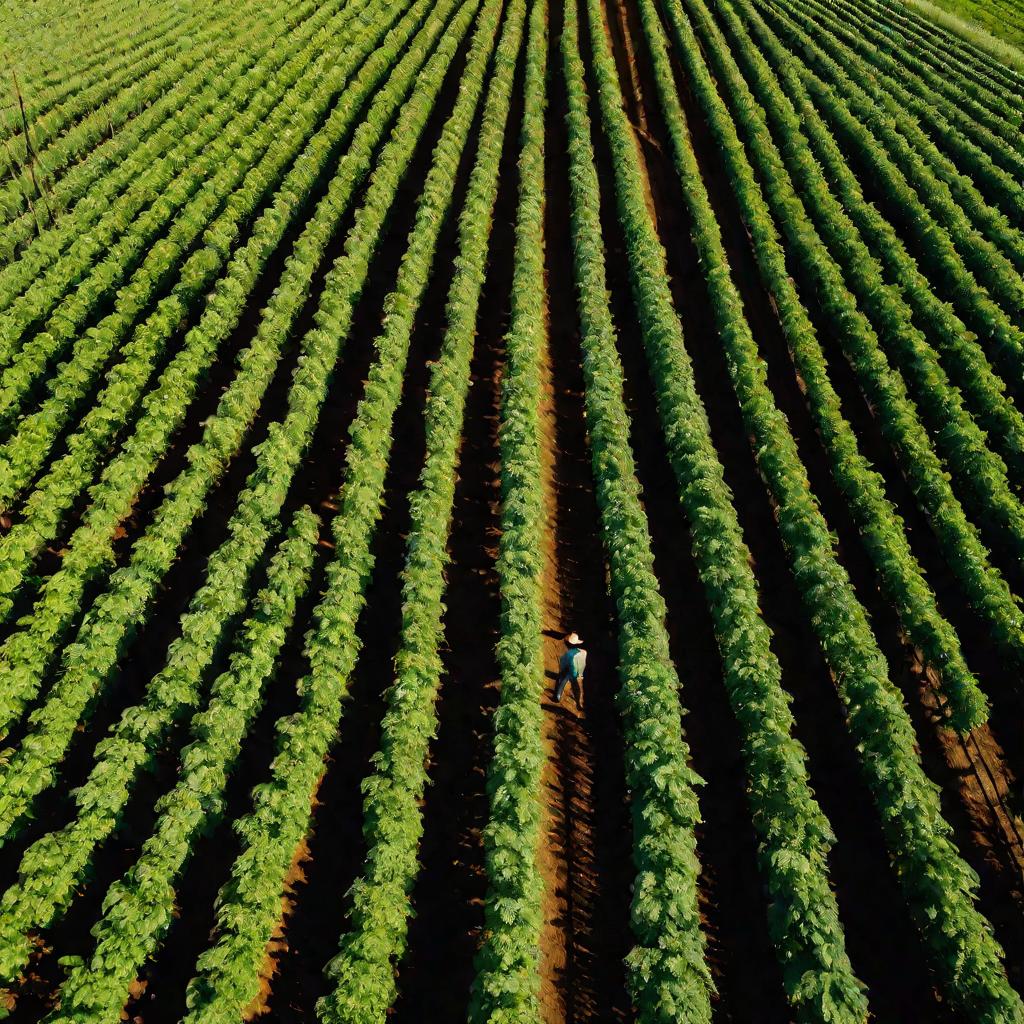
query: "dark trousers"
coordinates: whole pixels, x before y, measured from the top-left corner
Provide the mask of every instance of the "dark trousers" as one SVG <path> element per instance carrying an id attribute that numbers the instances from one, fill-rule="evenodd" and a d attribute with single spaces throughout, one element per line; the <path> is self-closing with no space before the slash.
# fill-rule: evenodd
<path id="1" fill-rule="evenodd" d="M 561 674 L 557 682 L 555 690 L 554 698 L 556 702 L 560 702 L 567 684 L 571 685 L 573 696 L 576 702 L 577 706 L 582 707 L 582 678 L 574 676 L 571 672 L 566 671 Z"/>

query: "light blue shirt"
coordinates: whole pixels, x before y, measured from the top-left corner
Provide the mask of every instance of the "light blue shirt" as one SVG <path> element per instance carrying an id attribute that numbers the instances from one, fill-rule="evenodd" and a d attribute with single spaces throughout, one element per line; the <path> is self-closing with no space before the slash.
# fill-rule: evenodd
<path id="1" fill-rule="evenodd" d="M 569 675 L 575 681 L 583 677 L 587 656 L 585 649 L 578 647 L 571 647 L 560 657 L 560 673 Z"/>

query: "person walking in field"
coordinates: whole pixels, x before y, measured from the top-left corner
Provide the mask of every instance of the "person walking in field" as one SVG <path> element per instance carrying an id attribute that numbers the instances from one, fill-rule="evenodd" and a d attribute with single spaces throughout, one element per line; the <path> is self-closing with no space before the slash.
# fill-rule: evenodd
<path id="1" fill-rule="evenodd" d="M 559 675 L 554 694 L 554 702 L 559 703 L 567 685 L 571 684 L 573 695 L 578 708 L 583 711 L 582 686 L 587 657 L 587 653 L 578 634 L 572 631 L 565 639 L 567 649 L 560 658 L 559 667 Z"/>

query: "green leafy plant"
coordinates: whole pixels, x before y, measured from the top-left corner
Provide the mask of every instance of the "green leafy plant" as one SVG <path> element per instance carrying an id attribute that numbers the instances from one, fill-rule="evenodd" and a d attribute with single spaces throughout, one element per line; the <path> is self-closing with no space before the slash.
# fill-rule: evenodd
<path id="1" fill-rule="evenodd" d="M 500 703 L 493 716 L 493 752 L 488 768 L 489 817 L 484 832 L 487 884 L 483 940 L 475 961 L 476 971 L 468 1017 L 473 1024 L 540 1024 L 538 951 L 543 918 L 541 903 L 543 884 L 537 860 L 542 821 L 541 778 L 546 756 L 542 742 L 543 706 L 542 594 L 544 501 L 542 486 L 539 402 L 542 389 L 541 367 L 546 343 L 544 227 L 545 201 L 545 124 L 548 30 L 547 0 L 532 0 L 527 33 L 510 326 L 506 338 L 506 364 L 502 381 L 499 438 L 501 469 L 501 533 L 497 564 L 501 598 L 501 635 L 496 652 L 501 674 Z"/>
<path id="2" fill-rule="evenodd" d="M 172 652 L 160 686 L 153 688 L 155 708 L 142 716 L 145 737 L 111 738 L 108 751 L 98 750 L 108 767 L 98 769 L 97 787 L 104 787 L 103 776 L 112 772 L 123 798 L 127 798 L 127 776 L 144 766 L 146 754 L 165 737 L 172 721 L 199 701 L 199 673 L 233 614 L 242 609 L 247 581 L 272 532 L 295 471 L 309 442 L 383 223 L 425 123 L 459 35 L 453 22 L 427 65 L 433 75 L 432 92 L 424 87 L 432 76 L 418 78 L 422 88 L 406 104 L 377 167 L 343 254 L 328 273 L 323 298 L 304 341 L 304 357 L 294 371 L 286 417 L 272 424 L 228 526 L 229 537 L 208 560 L 206 583 L 193 599 L 181 644 Z M 40 710 L 36 742 L 13 758 L 8 768 L 21 779 L 20 793 L 0 808 L 12 820 L 53 776 L 58 758 L 101 675 L 95 662 L 116 657 L 118 638 L 109 626 L 101 635 L 104 642 L 83 650 L 78 663 L 68 665 L 55 693 Z M 20 906 L 20 915 L 6 914 L 4 942 L 0 943 L 0 969 L 9 975 L 21 967 L 27 954 L 24 936 L 29 929 L 48 923 L 67 891 L 50 881 L 41 893 L 20 880 L 3 899 Z M 391 81 L 400 98 L 445 27 L 450 8 L 436 5 L 396 68 Z M 414 32 L 427 0 L 411 9 L 402 25 L 391 34 L 390 44 L 396 48 Z M 110 814 L 94 817 L 93 841 L 102 837 L 97 829 L 113 827 Z M 98 807 L 109 808 L 113 799 L 101 789 L 92 789 Z M 66 871 L 69 887 L 87 862 L 81 859 Z M 78 847 L 85 859 L 91 848 L 84 840 Z M 35 874 L 31 863 L 23 865 L 21 875 Z M 144 563 L 133 566 L 136 574 L 152 568 Z M 135 716 L 129 716 L 125 730 L 135 729 Z M 157 533 L 165 545 L 157 553 L 166 553 L 166 535 Z"/>
<path id="3" fill-rule="evenodd" d="M 0 376 L 0 427 L 9 426 L 51 361 L 73 347 L 70 356 L 48 384 L 57 401 L 43 407 L 44 421 L 59 429 L 70 416 L 141 314 L 177 275 L 177 285 L 157 308 L 164 335 L 183 322 L 187 311 L 216 278 L 231 241 L 264 194 L 251 183 L 257 181 L 268 191 L 321 119 L 346 79 L 328 73 L 334 52 L 318 52 L 318 37 L 314 35 L 306 53 L 297 53 L 261 87 L 249 90 L 248 103 L 239 111 L 226 104 L 210 126 L 213 141 L 185 137 L 181 150 L 156 163 L 143 175 L 143 191 L 116 205 L 93 229 L 77 238 L 69 250 L 0 316 L 0 336 L 15 354 Z M 116 292 L 111 312 L 90 328 L 82 329 Z M 213 244 L 188 255 L 205 230 Z M 264 155 L 276 143 L 270 168 L 260 168 Z M 336 31 L 343 34 L 349 8 L 345 6 Z M 249 184 L 232 203 L 228 198 L 243 181 Z M 292 126 L 294 134 L 282 135 L 283 125 Z"/>
<path id="4" fill-rule="evenodd" d="M 36 210 L 26 210 L 9 222 L 0 226 L 0 257 L 10 266 L 2 272 L 5 282 L 8 274 L 21 273 L 14 269 L 15 256 L 21 253 L 33 259 L 47 260 L 45 251 L 52 246 L 58 250 L 71 241 L 64 239 L 67 217 L 96 221 L 131 183 L 145 164 L 136 164 L 135 157 L 143 151 L 152 151 L 156 159 L 179 137 L 175 127 L 178 117 L 188 117 L 187 109 L 194 101 L 201 110 L 208 85 L 217 81 L 222 72 L 229 81 L 234 68 L 259 60 L 259 46 L 245 47 L 240 52 L 223 45 L 202 46 L 202 38 L 193 37 L 194 54 L 201 59 L 170 88 L 166 89 L 145 108 L 120 127 L 114 136 L 98 144 L 80 160 L 66 169 L 59 179 L 48 181 L 47 198 L 55 212 L 53 221 L 47 225 L 40 223 Z M 237 11 L 236 33 L 252 32 L 257 39 L 262 27 L 280 26 L 280 32 L 290 32 L 308 16 L 306 5 L 299 4 L 289 10 L 283 23 L 267 20 L 265 10 L 253 11 L 254 20 L 251 24 L 243 18 L 244 8 Z M 42 244 L 32 242 L 38 236 Z"/>
<path id="5" fill-rule="evenodd" d="M 90 492 L 91 503 L 70 541 L 61 569 L 46 579 L 29 621 L 0 647 L 0 660 L 9 683 L 0 699 L 0 724 L 6 729 L 38 690 L 55 649 L 71 623 L 86 585 L 108 567 L 115 532 L 184 417 L 186 405 L 181 398 L 193 393 L 220 342 L 236 324 L 263 262 L 298 212 L 337 145 L 420 22 L 425 0 L 380 41 L 373 32 L 362 39 L 360 54 L 367 61 L 336 106 L 328 122 L 299 159 L 270 208 L 259 219 L 246 246 L 237 253 L 201 320 L 187 335 L 183 358 L 172 361 L 155 392 L 148 396 L 133 435 Z M 262 314 L 254 339 L 238 358 L 239 371 L 204 428 L 203 438 L 189 451 L 188 465 L 169 486 L 152 525 L 134 546 L 131 558 L 95 603 L 95 620 L 84 624 L 64 664 L 88 691 L 98 686 L 117 659 L 125 637 L 145 615 L 160 580 L 169 569 L 187 531 L 203 509 L 207 495 L 239 449 L 258 410 L 292 326 L 309 293 L 314 274 L 336 224 L 371 167 L 373 151 L 426 55 L 418 48 L 395 69 L 394 88 L 381 93 L 351 139 L 347 156 L 296 244 L 281 281 Z M 43 499 L 35 507 L 43 522 L 26 520 L 3 538 L 0 581 L 10 595 L 30 568 L 31 558 L 55 524 L 51 504 Z M 67 474 L 75 474 L 77 462 L 73 458 L 60 463 Z M 300 365 L 297 387 L 305 389 L 307 369 Z M 69 488 L 67 475 L 59 483 L 57 495 Z"/>
<path id="6" fill-rule="evenodd" d="M 976 135 L 977 125 L 959 104 L 945 100 L 916 76 L 907 76 L 898 62 L 881 47 L 869 45 L 867 38 L 883 36 L 867 24 L 862 34 L 850 32 L 830 11 L 809 4 L 802 8 L 786 2 L 777 9 L 800 23 L 802 40 L 801 52 L 809 56 L 823 40 L 828 42 L 831 54 L 842 54 L 846 58 L 844 74 L 896 118 L 897 130 L 905 136 L 937 175 L 948 184 L 965 211 L 1013 261 L 1020 270 L 1022 254 L 1020 232 L 1008 222 L 1007 214 L 1019 221 L 1024 209 L 1024 196 L 1019 182 L 989 154 L 1006 148 L 1008 144 L 984 129 Z M 815 55 L 814 66 L 832 76 L 831 60 L 822 61 Z M 987 205 L 983 195 L 991 195 L 1006 215 Z M 765 6 L 762 13 L 773 14 L 776 9 Z"/>
<path id="7" fill-rule="evenodd" d="M 799 485 L 791 469 L 774 459 L 765 459 L 761 449 L 760 465 L 776 496 L 781 531 L 816 632 L 834 676 L 861 759 L 863 770 L 881 817 L 891 857 L 912 914 L 938 965 L 947 996 L 974 1020 L 1005 1024 L 1024 1012 L 1019 997 L 1011 990 L 1002 966 L 1002 950 L 973 902 L 978 878 L 960 856 L 941 812 L 938 788 L 925 776 L 917 750 L 914 730 L 899 693 L 888 678 L 886 664 L 847 575 L 837 559 L 828 526 L 809 492 Z M 678 0 L 666 0 L 665 4 L 678 52 L 693 80 L 703 79 L 702 106 L 709 99 L 712 86 L 701 52 L 705 52 L 741 124 L 750 120 L 746 138 L 758 165 L 772 140 L 737 68 L 726 41 L 702 0 L 686 0 L 700 39 Z M 790 246 L 808 260 L 813 254 L 800 251 L 816 237 L 784 171 L 761 172 L 762 186 Z M 735 39 L 734 48 L 749 46 L 732 11 L 717 4 Z M 722 148 L 731 167 L 739 162 L 743 149 L 737 144 Z"/>
<path id="8" fill-rule="evenodd" d="M 565 6 L 561 47 L 567 102 L 570 203 L 576 288 L 584 358 L 585 400 L 593 469 L 612 590 L 618 614 L 620 691 L 616 700 L 622 716 L 626 781 L 630 792 L 635 876 L 630 917 L 635 943 L 627 958 L 629 985 L 641 1024 L 710 1021 L 713 984 L 707 963 L 697 899 L 698 862 L 694 829 L 700 818 L 695 788 L 703 782 L 689 766 L 689 751 L 681 729 L 680 681 L 670 655 L 664 603 L 654 574 L 650 535 L 634 469 L 614 327 L 609 309 L 600 218 L 600 196 L 588 115 L 584 65 L 580 55 L 577 4 L 573 0 Z M 602 24 L 589 7 L 595 70 L 605 56 Z M 598 98 L 603 107 L 613 101 L 609 77 L 598 78 Z M 631 224 L 626 237 L 639 248 L 648 242 L 641 223 Z M 641 264 L 634 248 L 631 263 L 644 278 L 664 267 Z M 626 204 L 620 194 L 620 213 Z"/>
<path id="9" fill-rule="evenodd" d="M 30 59 L 28 80 L 23 88 L 27 118 L 31 124 L 58 106 L 63 107 L 63 117 L 72 111 L 79 116 L 104 99 L 104 86 L 109 88 L 107 96 L 144 74 L 145 62 L 150 55 L 159 52 L 166 56 L 173 52 L 178 35 L 176 29 L 186 21 L 188 11 L 176 7 L 159 11 L 155 18 L 123 18 L 118 31 L 109 32 L 107 44 L 99 61 L 83 54 L 81 45 L 72 48 L 67 58 L 74 61 L 74 67 L 62 66 L 63 74 L 42 73 L 43 62 Z M 13 139 L 19 134 L 20 120 L 6 111 L 0 129 L 0 138 Z M 94 90 L 86 101 L 80 97 L 89 90 Z M 49 44 L 52 50 L 54 43 L 51 30 Z M 62 54 L 68 44 L 65 40 L 61 45 Z M 69 111 L 68 100 L 75 105 Z"/>
<path id="10" fill-rule="evenodd" d="M 356 630 L 374 560 L 371 543 L 383 502 L 385 478 L 393 441 L 392 424 L 400 400 L 413 323 L 431 273 L 438 236 L 452 202 L 457 172 L 477 110 L 500 22 L 501 0 L 490 0 L 480 9 L 472 2 L 459 6 L 402 114 L 377 168 L 347 245 L 349 254 L 335 266 L 340 281 L 347 280 L 349 260 L 366 260 L 365 249 L 376 235 L 390 201 L 461 43 L 473 20 L 477 19 L 455 103 L 437 142 L 394 288 L 386 298 L 382 331 L 375 340 L 375 358 L 349 434 L 344 477 L 332 526 L 335 551 L 326 571 L 326 586 L 305 645 L 311 671 L 300 684 L 301 710 L 278 723 L 278 750 L 268 782 L 253 791 L 253 811 L 235 824 L 244 846 L 218 899 L 218 913 L 213 945 L 199 958 L 198 973 L 187 989 L 188 1024 L 235 1020 L 257 991 L 265 947 L 280 916 L 284 875 L 308 826 L 314 792 L 342 713 L 342 703 L 359 648 Z M 379 972 L 367 969 L 367 987 L 353 1012 L 362 1020 L 382 1015 Z M 337 1002 L 337 991 L 319 1002 L 316 1014 L 323 1020 L 354 1020 Z M 394 909 L 384 902 L 381 913 Z"/>
<path id="11" fill-rule="evenodd" d="M 829 133 L 824 130 L 818 118 L 804 126 L 809 139 L 832 184 L 858 229 L 881 259 L 890 278 L 899 284 L 905 299 L 921 322 L 927 337 L 948 367 L 953 383 L 962 390 L 971 410 L 988 434 L 988 442 L 1000 452 L 1018 479 L 1024 471 L 1024 419 L 989 363 L 983 348 L 952 308 L 940 299 L 889 223 L 869 204 L 865 203 L 858 182 Z M 835 82 L 850 81 L 838 64 L 810 39 L 802 35 L 801 52 L 806 53 L 816 67 Z M 796 30 L 795 23 L 765 10 L 777 32 L 790 39 Z M 888 93 L 864 81 L 864 89 L 876 103 L 895 103 Z M 829 37 L 830 48 L 844 53 L 843 44 L 834 36 Z M 805 95 L 801 87 L 795 84 L 796 94 Z M 903 129 L 916 137 L 918 130 Z M 856 62 L 856 56 L 850 52 L 849 61 Z"/>
<path id="12" fill-rule="evenodd" d="M 201 161 L 182 156 L 204 187 L 199 195 L 186 204 L 167 233 L 150 250 L 136 275 L 120 293 L 115 310 L 78 338 L 69 357 L 46 382 L 47 396 L 21 417 L 0 450 L 0 507 L 9 508 L 12 499 L 32 479 L 103 373 L 104 387 L 76 428 L 73 457 L 83 477 L 131 417 L 165 348 L 215 283 L 254 214 L 276 190 L 327 106 L 343 85 L 351 61 L 334 62 L 332 75 L 323 75 L 335 54 L 318 54 L 313 25 L 309 33 L 295 32 L 290 44 L 274 48 L 284 67 L 260 88 L 249 82 L 251 102 L 241 115 L 232 115 L 230 102 L 225 102 L 223 116 L 235 118 L 225 132 L 219 118 L 208 118 L 210 133 L 222 132 Z M 17 359 L 0 378 L 0 421 L 11 419 L 34 380 L 33 368 Z M 177 280 L 142 323 L 132 329 L 132 312 L 145 304 L 154 281 Z M 332 7 L 324 6 L 319 12 L 326 20 L 319 30 L 343 33 L 359 7 L 345 6 L 336 26 L 331 24 Z M 98 227 L 86 237 L 95 244 L 102 236 Z M 319 103 L 307 103 L 316 81 Z M 176 164 L 176 158 L 169 157 L 159 164 Z M 285 124 L 294 132 L 281 132 Z"/>
<path id="13" fill-rule="evenodd" d="M 889 365 L 872 324 L 844 284 L 842 268 L 878 322 L 883 322 L 886 338 L 911 361 L 919 360 L 914 378 L 925 404 L 929 396 L 921 378 L 931 376 L 933 419 L 943 438 L 959 453 L 958 463 L 978 467 L 972 479 L 986 481 L 1003 501 L 993 499 L 989 512 L 1015 538 L 1021 510 L 1002 473 L 993 468 L 983 438 L 965 436 L 966 418 L 957 423 L 957 393 L 944 386 L 928 343 L 915 334 L 898 296 L 881 283 L 880 272 L 844 211 L 829 191 L 804 137 L 803 122 L 811 129 L 816 123 L 813 108 L 796 117 L 764 63 L 750 46 L 742 51 L 753 62 L 755 87 L 783 137 L 782 153 L 767 144 L 758 147 L 758 159 L 772 170 L 771 189 L 791 190 L 788 166 L 816 217 L 809 222 L 835 247 L 842 269 L 825 246 L 809 246 L 804 238 L 796 244 L 790 231 L 790 245 L 835 327 L 837 337 L 863 391 L 877 409 L 881 430 L 896 452 L 905 475 L 933 527 L 951 567 L 964 584 L 970 601 L 993 621 L 997 640 L 1016 660 L 1022 658 L 1021 610 L 1004 579 L 991 564 L 977 528 L 967 519 L 925 431 L 902 378 Z M 940 657 L 932 662 L 941 669 L 945 661 Z M 786 75 L 785 62 L 779 72 Z"/>
<path id="14" fill-rule="evenodd" d="M 995 99 L 1003 105 L 1016 103 L 1016 97 L 1024 87 L 1024 59 L 1017 62 L 1015 67 L 998 60 L 992 61 L 993 51 L 965 35 L 949 31 L 910 6 L 894 8 L 869 0 L 861 0 L 855 11 L 876 18 L 881 29 L 897 35 L 907 48 L 932 68 L 944 71 L 952 67 L 981 89 L 976 94 L 982 102 L 990 103 Z M 922 8 L 924 4 L 918 3 L 915 7 Z"/>
<path id="15" fill-rule="evenodd" d="M 91 229 L 108 231 L 112 209 L 128 209 L 133 217 L 152 201 L 153 195 L 169 182 L 185 160 L 193 157 L 218 134 L 237 104 L 244 105 L 244 95 L 234 92 L 242 81 L 249 89 L 258 88 L 275 72 L 336 13 L 330 6 L 315 11 L 305 8 L 306 17 L 289 33 L 279 51 L 268 44 L 289 28 L 283 19 L 269 19 L 244 34 L 250 44 L 240 49 L 230 49 L 220 61 L 209 59 L 190 72 L 187 97 L 189 101 L 171 121 L 158 122 L 112 173 L 102 176 L 49 226 L 39 232 L 39 237 L 14 259 L 10 259 L 0 271 L 0 309 L 5 310 L 50 267 L 67 254 L 78 238 Z M 108 233 L 101 253 L 118 234 Z M 164 183 L 154 188 L 154 179 Z"/>
<path id="16" fill-rule="evenodd" d="M 396 993 L 395 970 L 406 945 L 410 893 L 418 873 L 418 848 L 423 829 L 421 803 L 426 786 L 429 745 L 437 730 L 436 701 L 441 681 L 445 572 L 460 445 L 481 290 L 484 281 L 501 156 L 525 14 L 525 0 L 512 0 L 506 11 L 477 135 L 477 151 L 459 221 L 458 250 L 446 308 L 447 329 L 432 369 L 426 408 L 426 455 L 417 490 L 410 496 L 410 523 L 402 592 L 402 625 L 393 684 L 387 689 L 378 750 L 373 759 L 373 771 L 364 781 L 363 831 L 368 846 L 365 864 L 350 893 L 352 908 L 337 954 L 325 969 L 334 986 L 317 1006 L 320 1020 L 353 1024 L 383 1021 Z M 463 74 L 460 89 L 480 92 L 487 70 L 482 60 Z M 432 209 L 428 181 L 424 191 L 425 211 Z"/>
<path id="17" fill-rule="evenodd" d="M 780 66 L 771 68 L 752 50 L 748 50 L 755 91 L 780 135 L 780 149 L 792 176 L 802 189 L 817 229 L 864 311 L 860 329 L 837 332 L 864 393 L 879 412 L 880 426 L 901 460 L 906 475 L 923 507 L 932 515 L 942 503 L 951 508 L 954 497 L 921 423 L 930 422 L 935 447 L 940 449 L 980 515 L 998 529 L 1018 558 L 1024 555 L 1024 509 L 1011 490 L 1003 461 L 987 446 L 987 438 L 967 412 L 958 390 L 952 386 L 928 341 L 912 322 L 913 313 L 899 288 L 885 282 L 880 262 L 874 257 L 841 203 L 831 192 L 814 161 L 805 134 L 819 126 L 814 108 L 802 91 L 784 50 L 755 13 L 749 25 Z M 977 536 L 971 536 L 962 516 L 952 515 L 961 523 L 955 553 L 946 555 L 951 562 L 968 550 L 973 558 L 983 553 Z M 857 187 L 845 194 L 862 208 L 874 240 L 884 234 L 881 216 L 871 217 Z M 885 355 L 883 342 L 912 385 L 914 398 Z M 782 81 L 799 106 L 799 114 L 777 82 Z M 892 243 L 897 236 L 889 232 L 885 239 Z"/>
<path id="18" fill-rule="evenodd" d="M 261 705 L 264 686 L 271 674 L 311 572 L 319 522 L 306 507 L 298 512 L 270 564 L 265 585 L 252 601 L 250 617 L 241 628 L 227 669 L 214 681 L 206 709 L 191 719 L 192 742 L 182 750 L 177 783 L 158 802 L 155 828 L 132 867 L 105 894 L 102 915 L 91 931 L 97 942 L 92 956 L 70 970 L 59 992 L 59 1009 L 48 1016 L 47 1021 L 118 1021 L 131 983 L 174 919 L 176 885 L 200 835 L 211 828 L 221 814 L 227 781 L 247 731 Z M 188 631 L 214 633 L 220 605 L 206 593 L 186 623 L 182 638 L 172 645 L 167 668 L 151 682 L 144 704 L 125 713 L 111 737 L 105 741 L 92 775 L 76 794 L 77 816 L 70 826 L 39 841 L 30 852 L 31 875 L 23 869 L 19 887 L 5 893 L 4 932 L 11 933 L 35 886 L 37 904 L 45 899 L 63 909 L 80 883 L 97 843 L 118 825 L 142 757 L 153 757 L 154 720 L 165 714 L 162 698 L 180 704 L 180 690 L 193 685 L 183 677 L 208 660 Z"/>
<path id="19" fill-rule="evenodd" d="M 1020 136 L 1024 118 L 1020 105 L 1021 75 L 1006 67 L 1000 72 L 1000 64 L 989 57 L 984 58 L 988 81 L 976 83 L 974 74 L 951 74 L 964 68 L 963 62 L 958 60 L 962 47 L 948 39 L 938 50 L 933 47 L 918 48 L 911 44 L 912 37 L 906 32 L 907 18 L 902 19 L 897 33 L 888 33 L 882 29 L 889 12 L 878 11 L 880 5 L 874 4 L 868 9 L 872 17 L 865 19 L 863 37 L 876 50 L 873 61 L 877 66 L 892 70 L 895 62 L 901 63 L 910 73 L 903 76 L 907 86 L 933 106 L 952 115 L 965 138 L 973 138 L 1018 178 L 1024 170 L 1024 148 Z M 857 9 L 842 1 L 837 5 L 836 12 L 851 14 Z M 992 82 L 993 78 L 1002 78 L 1004 83 Z"/>
<path id="20" fill-rule="evenodd" d="M 175 84 L 216 46 L 228 46 L 239 22 L 245 24 L 247 16 L 258 17 L 263 8 L 252 1 L 198 28 L 188 22 L 179 23 L 172 39 L 174 46 L 169 54 L 153 55 L 139 63 L 136 69 L 142 75 L 121 90 L 113 83 L 107 100 L 85 112 L 74 102 L 52 110 L 33 121 L 31 136 L 38 159 L 33 162 L 45 171 L 47 183 L 83 157 L 88 157 L 113 127 L 118 127 L 135 116 L 136 112 Z M 0 222 L 17 217 L 26 211 L 26 198 L 35 192 L 29 169 L 25 165 L 25 140 L 16 136 L 7 141 L 19 163 L 20 171 L 0 187 Z M 38 216 L 46 216 L 46 205 L 35 211 Z M 94 101 L 100 98 L 95 91 L 91 97 Z M 100 92 L 106 91 L 107 86 L 101 85 Z"/>

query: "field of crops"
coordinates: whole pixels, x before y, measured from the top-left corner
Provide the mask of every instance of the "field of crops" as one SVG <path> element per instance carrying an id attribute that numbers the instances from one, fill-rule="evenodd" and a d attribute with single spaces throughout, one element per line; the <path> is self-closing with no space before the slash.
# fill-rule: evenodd
<path id="1" fill-rule="evenodd" d="M 975 42 L 1009 62 L 1019 70 L 1024 66 L 1024 7 L 1024 0 L 935 0 L 905 0 L 934 21 Z M 1001 41 L 1010 45 L 1006 48 Z"/>
<path id="2" fill-rule="evenodd" d="M 291 1024 L 787 1024 L 1024 1024 L 1024 74 L 910 7 L 869 0 L 292 0 L 28 0 L 1 8 L 3 176 L 0 186 L 0 1015 L 23 1024 L 225 1024 L 256 1019 Z M 551 699 L 565 632 L 580 632 L 589 654 L 581 698 Z"/>

